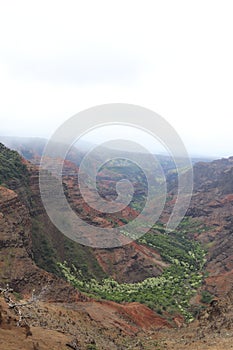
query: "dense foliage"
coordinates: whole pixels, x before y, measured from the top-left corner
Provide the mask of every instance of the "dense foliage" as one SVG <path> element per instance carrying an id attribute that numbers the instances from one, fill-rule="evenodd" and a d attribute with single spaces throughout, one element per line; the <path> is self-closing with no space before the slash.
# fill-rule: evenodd
<path id="1" fill-rule="evenodd" d="M 139 240 L 139 243 L 148 245 L 152 248 L 160 252 L 161 256 L 171 265 L 166 268 L 161 276 L 145 279 L 144 281 L 136 283 L 119 283 L 112 278 L 108 278 L 98 282 L 94 279 L 85 279 L 81 272 L 77 270 L 74 266 L 69 266 L 66 262 L 59 265 L 66 279 L 81 291 L 93 296 L 118 302 L 131 302 L 135 301 L 143 303 L 160 313 L 167 312 L 170 314 L 177 312 L 183 314 L 188 321 L 193 319 L 189 302 L 191 297 L 195 294 L 197 290 L 201 285 L 203 278 L 202 270 L 205 263 L 205 252 L 198 243 L 189 239 L 184 233 L 182 227 L 173 234 L 162 233 L 157 230 L 152 230 Z"/>
<path id="2" fill-rule="evenodd" d="M 32 238 L 34 259 L 37 265 L 42 268 L 59 276 L 61 276 L 61 272 L 56 263 L 65 259 L 69 265 L 73 264 L 77 270 L 80 270 L 88 279 L 93 278 L 101 281 L 106 275 L 98 263 L 94 255 L 89 247 L 83 246 L 71 240 L 58 231 L 54 229 L 53 225 L 41 216 L 42 217 L 36 218 L 37 217 L 32 218 Z"/>
<path id="3" fill-rule="evenodd" d="M 13 180 L 18 180 L 24 183 L 27 181 L 28 177 L 28 172 L 27 168 L 25 164 L 23 164 L 22 159 L 18 153 L 7 148 L 2 144 L 0 142 L 0 184 L 2 185 L 6 185 L 6 186 Z"/>

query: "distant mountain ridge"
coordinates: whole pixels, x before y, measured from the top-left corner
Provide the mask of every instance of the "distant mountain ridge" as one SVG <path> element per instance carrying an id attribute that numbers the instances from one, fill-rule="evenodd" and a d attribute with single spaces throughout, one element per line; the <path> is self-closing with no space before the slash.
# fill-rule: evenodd
<path id="1" fill-rule="evenodd" d="M 32 161 L 36 160 L 37 163 L 43 153 L 43 151 L 48 141 L 46 138 L 34 137 L 24 137 L 4 136 L 0 136 L 0 141 L 6 146 L 11 149 L 18 151 L 22 156 L 28 160 Z M 83 153 L 92 148 L 98 146 L 82 140 L 80 140 L 77 147 L 79 152 Z M 202 162 L 209 162 L 215 159 L 212 157 L 202 156 L 190 156 L 193 163 Z M 157 157 L 161 160 L 167 160 L 170 158 L 168 155 L 158 154 Z M 110 150 L 114 156 L 118 154 L 118 149 L 111 148 Z M 68 160 L 73 160 L 77 164 L 79 157 L 76 159 L 69 158 Z M 77 157 L 77 154 L 74 155 Z M 104 146 L 103 149 L 104 151 Z"/>

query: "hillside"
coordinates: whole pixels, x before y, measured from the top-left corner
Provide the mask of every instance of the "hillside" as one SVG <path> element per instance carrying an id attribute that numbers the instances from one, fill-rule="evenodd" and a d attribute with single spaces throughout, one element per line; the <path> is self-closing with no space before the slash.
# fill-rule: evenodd
<path id="1" fill-rule="evenodd" d="M 206 272 L 208 276 L 205 280 L 205 288 L 215 295 L 220 296 L 224 295 L 233 289 L 233 254 L 232 250 L 233 244 L 233 228 L 232 224 L 233 202 L 233 158 L 216 160 L 210 163 L 197 163 L 194 167 L 194 191 L 190 205 L 188 210 L 186 216 L 198 223 L 202 223 L 209 230 L 197 230 L 189 233 L 189 236 L 200 242 L 208 253 L 206 267 Z M 187 226 L 187 231 L 190 229 Z"/>

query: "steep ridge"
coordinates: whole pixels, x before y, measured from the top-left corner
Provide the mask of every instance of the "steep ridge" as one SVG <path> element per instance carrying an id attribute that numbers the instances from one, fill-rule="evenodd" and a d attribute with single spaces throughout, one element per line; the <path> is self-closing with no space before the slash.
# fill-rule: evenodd
<path id="1" fill-rule="evenodd" d="M 205 164 L 197 164 L 194 168 L 194 174 L 195 182 L 194 193 L 189 210 L 187 214 L 202 221 L 211 228 L 208 232 L 200 233 L 195 237 L 205 245 L 208 252 L 208 259 L 206 269 L 209 273 L 209 277 L 205 280 L 207 289 L 214 294 L 220 295 L 224 295 L 229 291 L 233 289 L 233 223 L 232 219 L 233 209 L 233 156 L 232 158 L 219 160 Z"/>
<path id="2" fill-rule="evenodd" d="M 69 300 L 73 301 L 78 299 L 78 294 L 75 290 L 62 280 L 38 268 L 32 260 L 33 255 L 31 237 L 31 225 L 29 213 L 27 209 L 19 199 L 18 195 L 13 191 L 0 186 L 0 267 L 0 282 L 2 286 L 9 282 L 15 291 L 25 294 L 30 294 L 34 288 L 35 292 L 39 294 L 43 291 L 43 296 L 52 300 L 60 300 L 62 301 Z"/>
<path id="3" fill-rule="evenodd" d="M 205 268 L 206 269 L 205 288 L 214 295 L 219 296 L 223 296 L 233 289 L 233 221 L 232 217 L 233 211 L 233 157 L 217 160 L 209 163 L 201 162 L 194 165 L 194 189 L 190 205 L 185 218 L 191 218 L 193 227 L 187 224 L 187 232 L 188 236 L 200 242 L 207 252 L 207 260 Z M 171 198 L 166 205 L 162 220 L 166 221 L 172 210 L 176 196 L 174 187 L 170 194 Z"/>
<path id="4" fill-rule="evenodd" d="M 99 263 L 102 267 L 106 274 L 113 277 L 116 281 L 121 282 L 127 281 L 129 283 L 138 282 L 148 277 L 153 276 L 159 276 L 168 265 L 168 264 L 161 260 L 161 256 L 156 251 L 151 249 L 148 247 L 139 245 L 135 241 L 131 244 L 126 245 L 128 246 L 113 249 L 103 250 L 95 250 L 95 254 Z"/>

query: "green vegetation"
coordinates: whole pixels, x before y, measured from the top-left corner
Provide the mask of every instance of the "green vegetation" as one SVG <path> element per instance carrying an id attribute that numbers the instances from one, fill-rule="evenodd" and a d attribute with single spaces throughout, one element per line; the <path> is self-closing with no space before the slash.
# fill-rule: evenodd
<path id="1" fill-rule="evenodd" d="M 51 223 L 46 222 L 45 218 L 41 216 L 32 218 L 32 238 L 34 259 L 37 265 L 42 268 L 59 276 L 62 276 L 57 264 L 58 261 L 66 260 L 70 266 L 72 263 L 78 271 L 80 270 L 82 275 L 88 278 L 96 278 L 97 280 L 101 280 L 106 277 L 106 275 L 98 263 L 91 249 L 88 247 L 83 246 L 69 239 L 63 235 L 57 230 L 54 227 Z"/>
<path id="2" fill-rule="evenodd" d="M 213 295 L 207 291 L 203 290 L 205 291 L 202 291 L 201 295 L 201 299 L 200 301 L 205 304 L 210 304 L 210 303 L 213 299 Z"/>
<path id="3" fill-rule="evenodd" d="M 97 350 L 97 348 L 96 344 L 91 344 L 87 345 L 87 350 Z"/>
<path id="4" fill-rule="evenodd" d="M 64 255 L 65 259 L 71 267 L 72 263 L 76 268 L 76 269 L 81 271 L 81 275 L 86 277 L 88 279 L 92 278 L 96 278 L 97 280 L 101 280 L 106 277 L 106 275 L 99 264 L 93 253 L 93 250 L 89 247 L 81 245 L 63 236 L 64 251 Z"/>
<path id="5" fill-rule="evenodd" d="M 13 294 L 16 301 L 18 301 L 22 300 L 22 295 L 19 293 L 14 291 Z"/>
<path id="6" fill-rule="evenodd" d="M 9 183 L 13 180 L 17 180 L 24 184 L 28 182 L 29 175 L 28 172 L 26 165 L 22 163 L 22 159 L 18 153 L 7 148 L 2 144 L 0 142 L 0 185 L 4 185 L 8 186 Z"/>
<path id="7" fill-rule="evenodd" d="M 99 282 L 94 279 L 85 279 L 74 266 L 70 267 L 67 263 L 59 264 L 61 270 L 66 279 L 81 291 L 89 295 L 118 302 L 137 302 L 144 303 L 151 308 L 161 314 L 165 312 L 172 313 L 179 312 L 184 315 L 187 321 L 191 321 L 193 318 L 192 311 L 189 303 L 190 299 L 201 285 L 203 278 L 203 267 L 206 261 L 205 258 L 206 253 L 197 242 L 188 239 L 182 231 L 182 224 L 180 229 L 171 234 L 162 234 L 157 231 L 152 230 L 139 240 L 139 243 L 148 245 L 153 249 L 159 251 L 164 260 L 171 264 L 165 269 L 161 276 L 145 279 L 144 281 L 136 283 L 119 283 L 111 278 L 107 278 Z M 160 224 L 157 228 L 165 229 Z"/>
<path id="8" fill-rule="evenodd" d="M 32 221 L 32 235 L 33 251 L 34 259 L 38 266 L 44 269 L 49 272 L 60 275 L 59 274 L 59 270 L 57 266 L 57 259 L 56 252 L 50 240 L 49 239 L 48 235 L 46 235 L 46 230 L 43 224 L 39 219 L 33 218 Z"/>
<path id="9" fill-rule="evenodd" d="M 165 233 L 161 234 L 155 232 L 155 230 L 151 230 L 151 231 L 137 241 L 142 244 L 145 244 L 157 250 L 165 261 L 177 265 L 188 265 L 191 272 L 201 270 L 205 262 L 205 252 L 202 248 L 198 242 L 189 239 L 184 235 L 182 231 L 178 231 L 174 233 L 167 234 Z"/>

